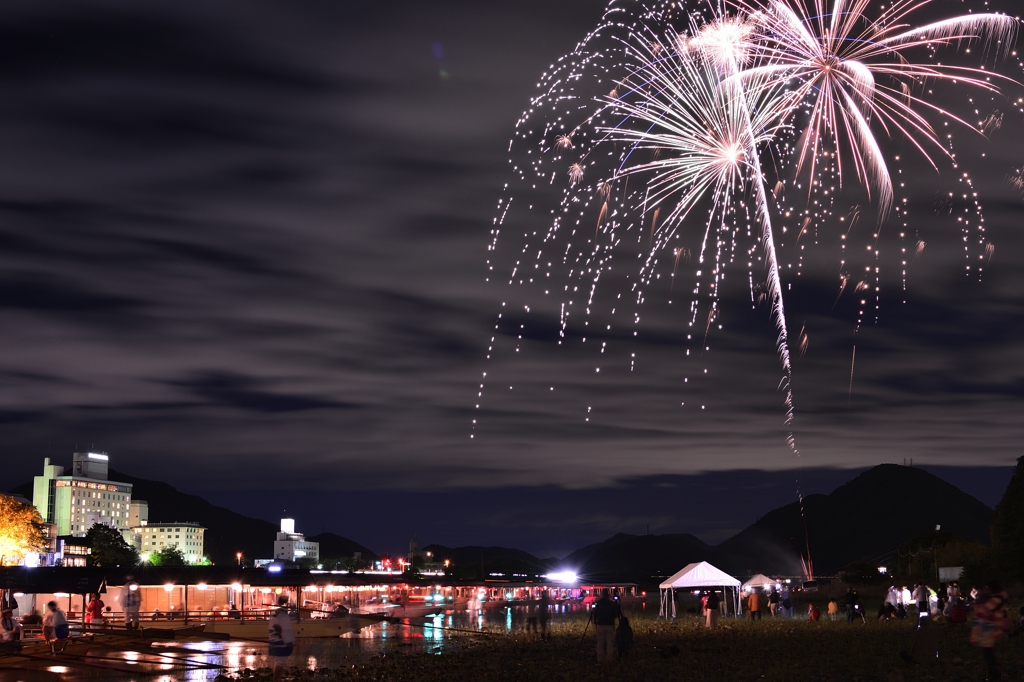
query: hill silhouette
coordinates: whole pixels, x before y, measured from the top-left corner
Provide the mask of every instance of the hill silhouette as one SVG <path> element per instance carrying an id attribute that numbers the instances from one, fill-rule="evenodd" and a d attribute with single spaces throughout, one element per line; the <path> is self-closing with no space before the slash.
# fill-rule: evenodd
<path id="1" fill-rule="evenodd" d="M 151 522 L 195 522 L 205 527 L 204 548 L 206 555 L 216 564 L 232 563 L 236 561 L 236 552 L 242 552 L 246 560 L 262 558 L 273 558 L 273 545 L 279 525 L 268 521 L 252 518 L 213 504 L 198 496 L 184 493 L 166 483 L 139 478 L 110 469 L 109 476 L 111 480 L 131 483 L 133 499 L 148 501 Z M 330 536 L 331 548 L 336 544 L 338 548 L 352 549 L 345 554 L 329 556 L 349 556 L 356 551 L 362 551 L 365 557 L 374 555 L 371 551 L 352 541 L 333 534 L 325 534 Z M 14 487 L 13 492 L 32 498 L 32 482 Z M 344 542 L 336 542 L 334 538 Z"/>
<path id="2" fill-rule="evenodd" d="M 600 543 L 586 546 L 569 554 L 561 563 L 573 567 L 583 577 L 622 581 L 634 580 L 645 582 L 652 578 L 669 576 L 687 564 L 707 558 L 711 547 L 691 534 L 633 535 L 620 533 Z"/>
<path id="3" fill-rule="evenodd" d="M 542 573 L 559 568 L 572 568 L 587 578 L 650 583 L 692 562 L 707 560 L 737 577 L 757 573 L 799 575 L 808 540 L 816 574 L 829 574 L 864 559 L 885 561 L 899 546 L 938 527 L 966 541 L 988 544 L 993 510 L 953 485 L 919 468 L 883 464 L 864 472 L 827 495 L 810 495 L 804 498 L 806 533 L 798 502 L 772 510 L 750 526 L 717 546 L 709 546 L 690 534 L 640 535 L 618 534 L 602 542 L 580 548 L 562 560 L 539 558 L 523 550 L 501 547 L 427 545 L 424 549 L 440 560 L 451 558 L 457 577 L 477 577 L 494 572 Z M 250 518 L 175 489 L 168 484 L 137 478 L 111 470 L 110 478 L 134 484 L 134 497 L 149 501 L 152 521 L 195 521 L 206 527 L 206 551 L 215 563 L 234 563 L 236 551 L 242 551 L 247 558 L 270 558 L 277 524 Z M 334 533 L 323 533 L 310 539 L 321 542 L 321 556 L 335 560 L 361 551 L 366 559 L 376 557 L 370 549 Z M 1015 538 L 1021 533 L 1015 515 L 1006 510 L 999 530 Z M 10 491 L 31 498 L 31 482 Z M 1020 465 L 1014 481 L 1021 479 Z"/>
<path id="4" fill-rule="evenodd" d="M 936 526 L 966 540 L 987 544 L 993 511 L 975 498 L 924 470 L 887 464 L 873 467 L 827 495 L 811 495 L 804 498 L 806 530 L 816 573 L 824 574 L 836 571 L 859 559 L 884 559 L 907 540 L 935 530 Z M 747 528 L 715 548 L 714 556 L 723 569 L 739 574 L 756 572 L 799 574 L 801 553 L 806 553 L 804 525 L 801 519 L 799 502 L 772 511 Z"/>
<path id="5" fill-rule="evenodd" d="M 335 560 L 352 557 L 357 552 L 362 554 L 362 559 L 366 561 L 373 561 L 377 559 L 377 555 L 365 547 L 349 539 L 330 532 L 326 532 L 307 537 L 308 540 L 319 543 L 320 558 L 326 560 Z"/>
<path id="6" fill-rule="evenodd" d="M 804 498 L 807 535 L 797 502 L 772 510 L 744 530 L 716 546 L 709 546 L 691 535 L 619 535 L 573 552 L 561 563 L 592 579 L 627 580 L 648 584 L 661 576 L 668 576 L 691 562 L 706 560 L 738 577 L 761 573 L 781 575 L 802 575 L 801 555 L 805 555 L 808 540 L 816 574 L 836 572 L 852 562 L 864 559 L 885 560 L 901 545 L 940 526 L 942 530 L 968 541 L 987 544 L 993 511 L 978 500 L 924 470 L 894 465 L 881 465 L 864 472 L 828 495 L 810 495 Z"/>
<path id="7" fill-rule="evenodd" d="M 511 573 L 518 572 L 536 574 L 541 574 L 551 569 L 556 560 L 552 559 L 541 559 L 523 550 L 493 546 L 488 547 L 478 546 L 467 546 L 454 548 L 436 544 L 432 544 L 421 548 L 425 552 L 431 552 L 437 561 L 451 560 L 456 575 L 463 577 L 479 577 L 482 571 L 484 577 L 491 573 Z"/>

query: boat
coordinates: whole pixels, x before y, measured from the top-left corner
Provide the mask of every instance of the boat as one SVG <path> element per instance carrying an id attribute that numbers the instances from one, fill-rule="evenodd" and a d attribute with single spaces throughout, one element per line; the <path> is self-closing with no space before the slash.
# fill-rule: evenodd
<path id="1" fill-rule="evenodd" d="M 365 627 L 381 622 L 382 618 L 375 614 L 350 614 L 342 617 L 309 619 L 293 622 L 293 628 L 296 638 L 317 638 L 338 637 L 345 634 L 357 632 Z M 256 640 L 266 640 L 268 635 L 268 621 L 259 619 L 217 619 L 205 622 L 204 635 L 223 636 L 234 638 Z"/>

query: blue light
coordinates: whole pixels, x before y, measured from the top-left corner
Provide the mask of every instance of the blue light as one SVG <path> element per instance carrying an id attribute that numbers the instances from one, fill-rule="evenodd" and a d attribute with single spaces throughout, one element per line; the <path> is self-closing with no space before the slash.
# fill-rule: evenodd
<path id="1" fill-rule="evenodd" d="M 282 568 L 280 565 L 268 565 L 267 568 L 268 572 L 277 573 L 281 572 Z"/>

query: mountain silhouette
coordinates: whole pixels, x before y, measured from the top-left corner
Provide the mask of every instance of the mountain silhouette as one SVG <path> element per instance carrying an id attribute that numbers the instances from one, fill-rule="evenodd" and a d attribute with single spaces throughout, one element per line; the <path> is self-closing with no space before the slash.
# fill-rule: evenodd
<path id="1" fill-rule="evenodd" d="M 863 559 L 883 560 L 909 539 L 935 530 L 936 526 L 966 540 L 987 544 L 993 510 L 953 485 L 921 469 L 885 463 L 866 471 L 827 495 L 811 495 L 804 498 L 803 505 L 806 530 L 798 502 L 773 510 L 753 524 L 715 548 L 714 556 L 723 569 L 738 574 L 753 572 L 800 574 L 800 555 L 806 555 L 808 545 L 816 574 L 827 574 L 841 569 L 851 562 Z"/>
<path id="2" fill-rule="evenodd" d="M 635 535 L 620 533 L 600 543 L 586 546 L 569 554 L 561 563 L 573 568 L 584 578 L 598 577 L 608 580 L 632 580 L 644 577 L 670 575 L 687 564 L 708 556 L 711 547 L 691 534 Z"/>
<path id="3" fill-rule="evenodd" d="M 692 535 L 617 535 L 605 541 L 581 548 L 566 557 L 562 563 L 590 579 L 629 580 L 645 584 L 670 575 L 691 562 L 708 561 L 737 577 L 760 573 L 780 575 L 803 575 L 801 556 L 806 556 L 808 545 L 816 574 L 832 573 L 859 559 L 885 561 L 902 544 L 938 527 L 968 541 L 987 544 L 993 511 L 978 500 L 924 470 L 889 464 L 873 467 L 827 495 L 809 495 L 802 500 L 806 529 L 798 501 L 771 511 L 744 530 L 716 546 L 708 546 Z"/>

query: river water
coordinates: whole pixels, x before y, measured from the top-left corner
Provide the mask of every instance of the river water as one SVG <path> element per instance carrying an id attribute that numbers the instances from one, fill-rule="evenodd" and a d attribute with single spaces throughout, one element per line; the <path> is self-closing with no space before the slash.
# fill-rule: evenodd
<path id="1" fill-rule="evenodd" d="M 487 637 L 524 629 L 529 607 L 511 606 L 472 611 L 454 608 L 423 618 L 411 618 L 399 623 L 380 623 L 337 638 L 299 639 L 289 664 L 312 669 L 348 667 L 380 655 L 430 654 L 453 650 L 469 637 Z M 0 670 L 0 682 L 42 682 L 98 680 L 115 680 L 119 682 L 166 682 L 211 680 L 223 671 L 229 673 L 270 666 L 266 644 L 249 641 L 172 641 L 154 645 L 151 653 L 100 651 L 104 664 L 126 669 L 145 663 L 149 670 L 168 671 L 163 674 L 134 675 L 129 672 L 114 672 L 60 660 L 34 662 L 31 670 Z M 581 609 L 578 605 L 552 605 L 551 624 L 563 623 Z M 84 662 L 100 663 L 90 655 Z M 180 662 L 187 662 L 191 669 L 183 670 Z"/>

